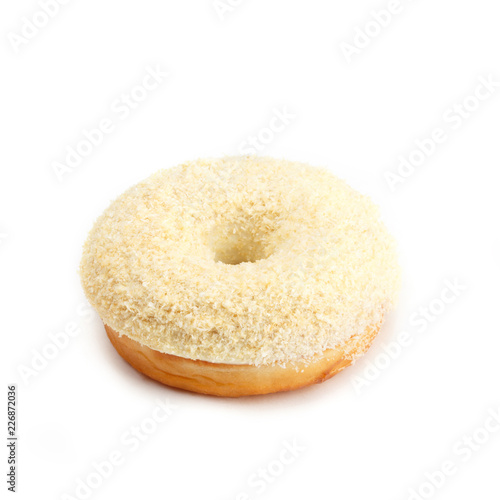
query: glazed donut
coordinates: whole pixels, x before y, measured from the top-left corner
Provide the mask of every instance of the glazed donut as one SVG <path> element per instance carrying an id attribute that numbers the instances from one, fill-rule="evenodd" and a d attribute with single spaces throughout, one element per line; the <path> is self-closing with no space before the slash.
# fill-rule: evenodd
<path id="1" fill-rule="evenodd" d="M 349 365 L 369 348 L 395 298 L 400 282 L 395 245 L 372 202 L 327 171 L 300 163 L 259 157 L 230 157 L 192 162 L 158 172 L 125 192 L 106 209 L 92 228 L 84 246 L 80 275 L 85 294 L 104 322 L 107 334 L 119 354 L 137 370 L 167 385 L 200 393 L 232 397 L 290 390 L 323 381 Z"/>

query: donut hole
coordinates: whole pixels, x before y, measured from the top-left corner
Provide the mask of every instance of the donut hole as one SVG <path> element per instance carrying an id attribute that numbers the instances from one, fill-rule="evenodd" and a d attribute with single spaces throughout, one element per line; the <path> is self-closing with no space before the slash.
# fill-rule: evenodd
<path id="1" fill-rule="evenodd" d="M 212 229 L 209 239 L 215 262 L 231 265 L 237 265 L 243 263 L 252 263 L 267 258 L 270 253 L 266 250 L 269 234 L 254 226 L 243 226 L 235 224 L 230 224 Z"/>

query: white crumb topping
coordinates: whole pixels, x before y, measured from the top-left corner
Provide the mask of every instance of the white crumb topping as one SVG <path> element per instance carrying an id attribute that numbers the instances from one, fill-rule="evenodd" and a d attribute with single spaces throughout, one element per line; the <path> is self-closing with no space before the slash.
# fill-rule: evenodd
<path id="1" fill-rule="evenodd" d="M 313 168 L 305 164 L 259 157 L 227 157 L 194 161 L 158 172 L 119 196 L 97 220 L 85 244 L 80 270 L 84 292 L 105 323 L 115 330 L 155 350 L 188 358 L 223 363 L 258 365 L 299 361 L 334 347 L 380 323 L 395 297 L 399 284 L 399 271 L 394 243 L 379 218 L 378 210 L 371 201 L 325 170 Z"/>

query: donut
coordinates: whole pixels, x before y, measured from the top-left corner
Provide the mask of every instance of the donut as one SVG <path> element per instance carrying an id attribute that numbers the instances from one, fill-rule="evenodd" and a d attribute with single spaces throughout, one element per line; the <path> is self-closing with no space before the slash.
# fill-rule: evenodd
<path id="1" fill-rule="evenodd" d="M 84 245 L 79 274 L 85 294 L 102 319 L 110 341 L 123 359 L 147 376 L 169 386 L 203 394 L 233 397 L 288 391 L 324 381 L 351 364 L 368 349 L 396 299 L 400 278 L 395 242 L 384 225 L 374 203 L 328 171 L 301 163 L 262 157 L 249 156 L 197 160 L 158 172 L 119 195 L 96 221 Z"/>

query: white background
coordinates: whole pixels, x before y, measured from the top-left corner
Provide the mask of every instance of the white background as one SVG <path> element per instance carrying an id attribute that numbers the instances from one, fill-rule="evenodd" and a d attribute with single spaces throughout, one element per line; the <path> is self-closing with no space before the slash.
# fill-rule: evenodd
<path id="1" fill-rule="evenodd" d="M 4 396 L 8 382 L 18 384 L 18 499 L 77 498 L 75 486 L 115 450 L 125 459 L 89 498 L 129 498 L 234 500 L 244 491 L 250 498 L 275 499 L 331 498 L 384 500 L 409 498 L 411 488 L 438 499 L 499 498 L 500 433 L 480 431 L 490 412 L 499 410 L 500 381 L 498 312 L 500 267 L 499 206 L 498 196 L 500 87 L 458 126 L 446 112 L 474 93 L 481 77 L 500 81 L 500 8 L 495 0 L 402 1 L 400 11 L 348 63 L 340 44 L 353 43 L 355 35 L 388 1 L 243 1 L 220 16 L 210 1 L 71 1 L 15 51 L 23 25 L 41 9 L 34 0 L 3 1 L 0 13 L 1 47 L 0 249 Z M 98 320 L 89 318 L 77 273 L 82 244 L 96 217 L 125 189 L 159 169 L 200 157 L 237 154 L 244 140 L 266 128 L 276 109 L 295 115 L 260 153 L 325 166 L 380 204 L 384 219 L 399 243 L 404 278 L 400 302 L 367 355 L 327 383 L 293 393 L 234 400 L 205 397 L 166 388 L 141 376 L 118 357 Z M 391 191 L 384 173 L 397 171 L 399 155 L 409 156 L 417 139 L 429 138 L 436 126 L 446 131 L 447 141 Z M 58 179 L 52 167 L 106 116 L 116 127 L 78 166 Z M 125 120 L 112 108 L 113 102 L 142 81 L 147 68 L 158 65 L 170 74 Z M 157 397 L 178 407 L 133 453 L 120 436 L 152 415 Z M 52 343 L 51 336 L 75 322 L 80 332 L 29 378 L 19 373 Z M 457 468 L 440 488 L 421 486 L 447 460 Z M 286 440 L 306 449 L 291 463 L 281 467 L 277 462 Z M 447 278 L 465 287 L 451 305 L 438 303 Z M 413 340 L 388 362 L 381 353 L 403 332 Z M 247 483 L 260 469 L 270 466 L 275 475 L 263 491 Z M 410 318 L 431 303 L 441 313 L 419 327 Z M 467 433 L 484 442 L 469 454 L 460 443 Z M 365 378 L 366 384 L 357 391 L 355 382 Z"/>

